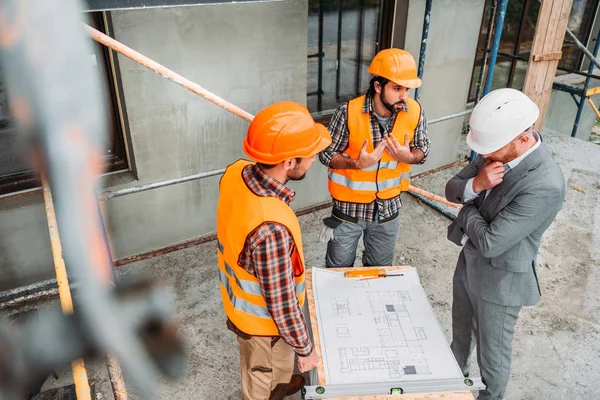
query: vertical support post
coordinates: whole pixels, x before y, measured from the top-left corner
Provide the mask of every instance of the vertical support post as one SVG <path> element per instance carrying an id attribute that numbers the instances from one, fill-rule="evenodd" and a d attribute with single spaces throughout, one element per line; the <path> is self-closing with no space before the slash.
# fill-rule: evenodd
<path id="1" fill-rule="evenodd" d="M 341 53 L 342 31 L 343 9 L 343 0 L 339 0 L 338 7 L 339 7 L 338 16 L 337 39 L 337 52 L 336 75 L 336 102 L 339 102 L 341 97 L 340 92 L 341 68 Z"/>
<path id="2" fill-rule="evenodd" d="M 68 314 L 73 314 L 74 310 L 67 272 L 63 255 L 62 245 L 60 240 L 52 194 L 48 183 L 45 177 L 42 178 L 43 193 L 52 253 L 54 261 L 55 270 L 61 306 L 63 313 Z M 89 384 L 87 373 L 83 359 L 77 359 L 72 362 L 72 370 L 77 400 L 91 400 L 91 390 Z"/>
<path id="3" fill-rule="evenodd" d="M 495 0 L 497 1 L 494 34 L 490 54 L 488 71 L 487 72 L 483 94 L 484 96 L 491 91 L 492 81 L 499 47 L 502 33 L 508 0 Z M 471 150 L 470 159 L 471 161 L 475 159 L 477 153 Z"/>
<path id="4" fill-rule="evenodd" d="M 598 55 L 600 48 L 600 31 L 599 31 L 594 48 L 593 57 L 590 61 L 588 71 L 588 75 L 586 78 L 582 92 L 584 96 L 587 96 L 587 92 L 588 90 L 591 77 L 590 75 L 594 72 L 595 64 L 593 61 Z M 578 109 L 574 123 L 571 136 L 576 137 L 577 132 L 579 123 L 585 104 L 583 95 L 578 104 Z"/>
<path id="5" fill-rule="evenodd" d="M 421 43 L 419 60 L 417 76 L 422 79 L 424 71 L 427 44 L 429 31 L 432 3 L 433 0 L 426 0 L 426 4 L 425 9 L 423 25 Z M 416 88 L 414 97 L 417 101 L 420 96 L 420 88 Z"/>
<path id="6" fill-rule="evenodd" d="M 573 0 L 545 0 L 541 3 L 531 50 L 528 67 L 523 90 L 538 106 L 540 110 L 540 116 L 533 128 L 539 130 L 542 126 L 550 99 L 552 88 L 569 19 Z"/>
<path id="7" fill-rule="evenodd" d="M 490 48 L 492 36 L 492 32 L 494 28 L 496 15 L 497 3 L 495 0 L 491 0 L 492 4 L 493 4 L 492 9 L 488 23 L 488 30 L 486 34 L 485 45 L 483 57 L 482 64 L 479 74 L 478 81 L 476 86 L 475 103 L 479 101 L 481 97 L 482 86 L 484 73 L 486 72 L 489 59 Z"/>
<path id="8" fill-rule="evenodd" d="M 385 4 L 385 0 L 381 0 L 379 4 L 379 11 L 377 20 L 376 31 L 376 39 L 375 54 L 379 52 L 381 49 L 382 43 L 381 45 L 383 34 L 382 29 L 384 14 Z"/>
<path id="9" fill-rule="evenodd" d="M 323 60 L 324 56 L 323 51 L 323 34 L 324 14 L 323 12 L 324 0 L 319 0 L 319 8 L 318 21 L 319 25 L 318 32 L 318 73 L 317 104 L 317 110 L 322 112 L 322 100 L 323 90 L 322 86 L 323 74 Z"/>
<path id="10" fill-rule="evenodd" d="M 362 68 L 362 51 L 364 23 L 364 12 L 365 0 L 360 0 L 359 5 L 359 17 L 357 33 L 357 63 L 355 85 L 355 92 L 357 96 L 360 95 L 361 80 Z"/>
<path id="11" fill-rule="evenodd" d="M 105 358 L 107 368 L 109 377 L 113 391 L 114 400 L 128 400 L 128 396 L 121 368 L 119 362 L 112 354 L 108 354 Z M 97 201 L 98 216 L 103 238 L 105 244 L 108 264 L 107 266 L 109 282 L 112 286 L 116 286 L 117 280 L 116 271 L 113 262 L 112 253 L 104 218 L 105 213 L 103 208 L 105 204 Z"/>
<path id="12" fill-rule="evenodd" d="M 508 0 L 497 0 L 496 20 L 496 24 L 494 29 L 494 33 L 491 51 L 490 53 L 489 66 L 487 73 L 483 94 L 484 96 L 491 91 L 492 81 L 493 76 L 495 68 L 496 61 L 502 33 Z"/>

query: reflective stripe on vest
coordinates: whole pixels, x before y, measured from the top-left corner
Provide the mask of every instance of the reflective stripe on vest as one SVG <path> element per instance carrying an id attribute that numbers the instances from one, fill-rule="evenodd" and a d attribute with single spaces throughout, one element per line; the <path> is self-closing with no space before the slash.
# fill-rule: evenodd
<path id="1" fill-rule="evenodd" d="M 245 280 L 241 280 L 235 275 L 235 271 L 231 267 L 225 260 L 224 264 L 227 274 L 235 279 L 236 285 L 242 290 L 247 293 L 257 295 L 263 295 L 262 290 L 259 283 L 251 281 Z M 305 289 L 305 282 L 300 283 L 296 283 L 295 286 L 296 293 L 302 293 Z M 231 289 L 229 286 L 229 281 L 223 279 L 223 275 L 221 271 L 221 281 L 226 287 L 228 293 L 231 293 Z M 220 241 L 217 241 L 220 252 L 223 254 L 224 248 Z"/>
<path id="2" fill-rule="evenodd" d="M 354 181 L 345 176 L 334 172 L 330 170 L 327 175 L 331 181 L 335 183 L 346 187 L 352 190 L 371 191 L 375 192 L 379 190 L 382 190 L 398 186 L 402 183 L 402 180 L 407 180 L 411 178 L 411 173 L 402 173 L 401 177 L 399 178 L 390 179 L 378 182 L 379 183 L 374 182 Z"/>
<path id="3" fill-rule="evenodd" d="M 267 309 L 250 303 L 242 299 L 237 298 L 233 292 L 231 285 L 229 283 L 229 279 L 227 275 L 220 270 L 220 282 L 224 287 L 234 308 L 236 309 L 255 316 L 260 318 L 271 319 L 271 317 Z"/>

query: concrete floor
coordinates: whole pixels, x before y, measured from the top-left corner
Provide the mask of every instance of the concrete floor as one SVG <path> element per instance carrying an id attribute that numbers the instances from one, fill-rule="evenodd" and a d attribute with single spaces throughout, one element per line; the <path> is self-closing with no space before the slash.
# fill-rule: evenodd
<path id="1" fill-rule="evenodd" d="M 600 391 L 595 382 L 600 373 L 600 146 L 548 132 L 543 137 L 565 173 L 568 187 L 565 203 L 555 222 L 547 232 L 538 257 L 538 272 L 543 298 L 537 306 L 523 309 L 515 333 L 512 372 L 506 399 L 599 399 Z M 226 330 L 219 292 L 215 242 L 205 244 L 119 267 L 119 275 L 148 274 L 158 282 L 172 287 L 176 295 L 175 313 L 189 350 L 189 368 L 186 378 L 174 381 L 161 381 L 156 398 L 181 399 L 241 399 L 238 348 L 234 335 Z M 451 336 L 451 285 L 454 268 L 460 249 L 446 239 L 446 229 L 450 220 L 408 196 L 403 196 L 403 208 L 395 264 L 417 266 L 422 283 L 447 338 Z M 321 267 L 324 263 L 325 245 L 318 241 L 322 218 L 328 215 L 328 209 L 300 217 L 308 267 Z M 113 399 L 105 366 L 99 362 L 88 362 L 88 374 L 95 384 L 97 399 Z M 442 195 L 445 182 L 461 168 L 459 166 L 412 181 L 414 185 Z M 69 368 L 59 371 L 60 380 L 47 379 L 44 389 L 66 384 L 70 379 Z M 130 400 L 143 398 L 131 384 L 128 388 Z"/>

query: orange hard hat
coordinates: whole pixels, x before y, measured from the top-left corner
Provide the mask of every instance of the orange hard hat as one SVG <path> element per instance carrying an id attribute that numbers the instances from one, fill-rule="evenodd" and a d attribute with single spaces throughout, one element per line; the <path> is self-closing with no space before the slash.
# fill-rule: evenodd
<path id="1" fill-rule="evenodd" d="M 409 88 L 417 88 L 421 86 L 422 82 L 418 75 L 415 61 L 412 55 L 407 51 L 395 48 L 391 48 L 382 50 L 376 54 L 368 70 L 371 74 L 385 78 L 399 85 Z"/>
<path id="2" fill-rule="evenodd" d="M 306 158 L 314 156 L 329 146 L 332 140 L 328 130 L 325 126 L 314 121 L 307 108 L 297 103 L 289 101 L 284 101 L 270 105 L 259 112 L 249 126 L 247 135 L 243 143 L 243 150 L 250 158 L 260 163 L 274 165 L 286 160 L 294 158 Z"/>

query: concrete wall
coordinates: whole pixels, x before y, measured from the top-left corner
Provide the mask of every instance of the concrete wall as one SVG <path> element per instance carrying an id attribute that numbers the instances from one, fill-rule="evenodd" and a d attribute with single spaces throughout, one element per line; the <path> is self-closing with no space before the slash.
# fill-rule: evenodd
<path id="1" fill-rule="evenodd" d="M 112 18 L 116 38 L 229 101 L 254 114 L 267 105 L 283 99 L 306 103 L 307 17 L 307 3 L 301 0 L 288 0 L 260 3 L 205 6 L 113 12 Z M 121 57 L 120 66 L 139 180 L 134 185 L 223 168 L 242 156 L 241 144 L 249 123 L 149 71 L 136 63 Z M 215 232 L 215 213 L 218 196 L 218 176 L 110 200 L 106 208 L 115 257 L 120 258 L 186 241 Z M 306 180 L 295 187 L 299 193 L 293 207 L 298 208 L 326 200 L 324 169 L 312 171 Z"/>
<path id="2" fill-rule="evenodd" d="M 301 0 L 288 0 L 274 2 L 113 12 L 113 25 L 116 38 L 229 101 L 254 114 L 267 105 L 280 100 L 291 100 L 306 103 L 306 73 L 307 3 Z M 139 181 L 134 185 L 223 168 L 243 156 L 241 144 L 249 123 L 202 99 L 125 58 L 119 59 Z M 219 176 L 110 200 L 105 208 L 110 219 L 109 230 L 116 259 L 186 241 L 215 232 L 215 213 L 218 197 Z M 320 188 L 325 188 L 325 170 L 313 171 L 305 181 L 295 186 L 298 192 L 294 207 L 304 207 L 327 199 Z"/>
<path id="3" fill-rule="evenodd" d="M 420 101 L 429 120 L 465 110 L 468 92 L 484 4 L 482 0 L 442 0 L 434 2 L 432 9 L 424 73 Z M 434 168 L 454 161 L 457 153 L 463 119 L 459 118 L 430 126 L 430 137 L 432 144 L 428 160 L 425 165 L 414 168 L 416 172 Z M 409 0 L 404 48 L 412 54 L 418 62 L 423 24 L 425 0 Z"/>
<path id="4" fill-rule="evenodd" d="M 175 8 L 134 10 L 112 13 L 115 38 L 253 114 L 275 101 L 289 100 L 306 103 L 307 27 L 307 3 L 303 0 L 285 0 L 272 2 L 208 5 Z M 138 179 L 119 187 L 127 187 L 222 168 L 243 156 L 241 144 L 249 123 L 229 113 L 124 57 L 120 57 L 119 62 Z M 108 200 L 105 204 L 109 234 L 113 247 L 113 257 L 117 259 L 165 247 L 214 233 L 219 176 Z M 0 203 L 0 267 L 6 276 L 30 276 L 32 271 L 42 269 L 51 277 L 53 270 L 42 196 L 30 195 L 26 200 L 22 197 Z M 329 200 L 325 169 L 315 163 L 306 180 L 293 185 L 298 193 L 293 205 L 297 209 Z"/>

